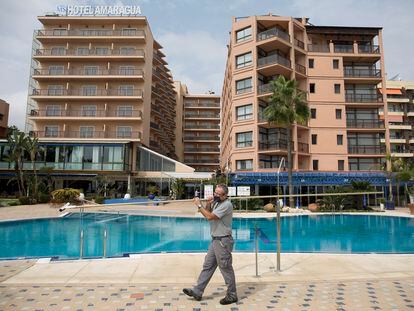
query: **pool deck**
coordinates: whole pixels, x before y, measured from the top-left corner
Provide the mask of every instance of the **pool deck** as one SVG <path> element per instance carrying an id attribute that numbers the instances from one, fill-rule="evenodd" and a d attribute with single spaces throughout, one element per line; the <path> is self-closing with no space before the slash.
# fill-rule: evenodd
<path id="1" fill-rule="evenodd" d="M 224 295 L 225 288 L 221 274 L 217 271 L 206 290 L 203 301 L 197 302 L 181 293 L 181 288 L 193 285 L 201 269 L 204 254 L 155 254 L 137 255 L 132 258 L 99 259 L 91 260 L 51 261 L 47 259 L 0 261 L 0 310 L 264 310 L 268 309 L 287 310 L 414 310 L 414 255 L 358 254 L 282 254 L 281 272 L 275 271 L 276 255 L 269 253 L 260 253 L 258 257 L 258 277 L 256 277 L 255 255 L 250 253 L 234 253 L 234 265 L 238 287 L 239 303 L 224 307 L 218 303 Z M 0 208 L 0 220 L 58 217 L 63 214 L 47 205 Z M 169 204 L 164 206 L 138 207 L 126 206 L 110 210 L 133 214 L 195 217 L 193 205 L 186 206 Z M 385 215 L 412 217 L 406 209 L 378 213 Z M 239 213 L 243 217 L 274 217 L 274 213 Z M 89 210 L 93 212 L 108 210 L 104 206 Z"/>

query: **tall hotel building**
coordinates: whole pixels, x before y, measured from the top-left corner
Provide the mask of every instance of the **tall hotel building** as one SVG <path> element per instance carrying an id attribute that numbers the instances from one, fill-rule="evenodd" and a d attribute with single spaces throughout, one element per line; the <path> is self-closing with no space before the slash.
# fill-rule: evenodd
<path id="1" fill-rule="evenodd" d="M 240 173 L 246 171 L 261 173 L 277 171 L 281 158 L 287 155 L 286 128 L 268 124 L 263 116 L 263 111 L 268 104 L 271 94 L 270 81 L 282 75 L 289 79 L 296 79 L 299 89 L 306 92 L 311 115 L 307 124 L 295 124 L 292 129 L 293 161 L 292 166 L 295 172 L 314 171 L 332 172 L 345 171 L 378 171 L 385 160 L 386 153 L 389 149 L 387 99 L 377 85 L 385 83 L 381 28 L 365 27 L 311 26 L 305 18 L 282 17 L 269 14 L 264 16 L 252 16 L 233 19 L 228 48 L 228 56 L 222 94 L 222 117 L 221 168 L 229 167 L 232 172 Z M 256 180 L 265 179 L 266 175 L 257 174 Z M 241 179 L 240 183 L 252 183 L 247 179 Z"/>

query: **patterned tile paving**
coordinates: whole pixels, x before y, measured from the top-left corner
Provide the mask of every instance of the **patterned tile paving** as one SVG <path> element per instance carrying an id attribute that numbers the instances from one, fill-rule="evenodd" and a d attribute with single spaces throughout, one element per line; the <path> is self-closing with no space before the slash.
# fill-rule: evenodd
<path id="1" fill-rule="evenodd" d="M 305 311 L 318 310 L 335 310 L 339 311 L 348 310 L 414 310 L 414 279 L 385 279 L 368 281 L 320 282 L 245 283 L 238 284 L 239 303 L 228 306 L 220 306 L 219 301 L 224 295 L 225 289 L 224 285 L 211 284 L 207 289 L 202 300 L 198 302 L 184 295 L 181 291 L 184 286 L 173 284 L 162 285 L 158 284 L 134 285 L 130 284 L 74 285 L 12 285 L 0 284 L 0 310 L 73 310 L 77 311 L 86 310 L 163 310 L 229 310 L 233 311 L 242 310 L 301 310 Z"/>
<path id="2" fill-rule="evenodd" d="M 16 274 L 20 273 L 20 272 L 25 270 L 36 263 L 36 260 L 2 260 L 4 261 L 0 261 L 0 283 Z"/>

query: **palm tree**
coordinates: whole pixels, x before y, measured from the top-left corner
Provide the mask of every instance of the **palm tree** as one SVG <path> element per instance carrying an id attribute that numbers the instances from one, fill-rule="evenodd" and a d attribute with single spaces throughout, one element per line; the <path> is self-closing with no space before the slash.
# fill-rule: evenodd
<path id="1" fill-rule="evenodd" d="M 27 139 L 24 132 L 19 131 L 18 129 L 13 129 L 15 130 L 10 131 L 7 137 L 8 145 L 10 149 L 9 154 L 9 161 L 14 163 L 14 167 L 16 172 L 19 191 L 20 196 L 26 195 L 25 185 L 24 181 L 23 172 L 23 158 L 25 150 L 26 140 Z"/>
<path id="2" fill-rule="evenodd" d="M 307 105 L 305 92 L 298 89 L 297 81 L 293 80 L 286 80 L 284 76 L 280 75 L 276 80 L 271 81 L 272 89 L 273 93 L 270 99 L 269 104 L 264 110 L 263 115 L 270 125 L 274 124 L 274 125 L 286 127 L 287 131 L 288 182 L 289 188 L 289 194 L 293 194 L 292 173 L 292 148 L 291 144 L 292 130 L 292 126 L 296 123 L 306 123 L 309 117 L 309 109 Z M 289 196 L 289 203 L 290 207 L 294 207 L 294 198 Z"/>
<path id="3" fill-rule="evenodd" d="M 29 153 L 32 164 L 33 173 L 34 179 L 33 192 L 33 196 L 37 201 L 38 197 L 38 181 L 36 169 L 36 155 L 39 151 L 38 140 L 36 137 L 32 138 L 28 135 L 25 140 L 25 144 L 24 145 L 25 151 Z"/>

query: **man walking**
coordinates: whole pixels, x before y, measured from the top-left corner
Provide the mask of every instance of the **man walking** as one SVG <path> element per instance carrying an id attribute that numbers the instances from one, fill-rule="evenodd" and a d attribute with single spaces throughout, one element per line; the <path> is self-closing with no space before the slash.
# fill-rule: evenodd
<path id="1" fill-rule="evenodd" d="M 215 189 L 214 196 L 208 198 L 205 208 L 198 197 L 194 198 L 194 202 L 198 208 L 199 212 L 209 221 L 212 240 L 209 246 L 207 254 L 204 261 L 203 268 L 200 274 L 196 285 L 192 289 L 184 287 L 183 292 L 187 295 L 192 297 L 199 302 L 206 287 L 218 266 L 228 287 L 226 296 L 220 300 L 220 304 L 225 305 L 238 302 L 236 287 L 234 270 L 232 264 L 232 253 L 234 242 L 232 236 L 232 229 L 233 207 L 232 203 L 228 199 L 228 187 L 223 184 L 219 184 Z"/>

